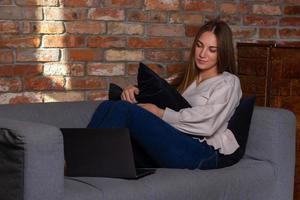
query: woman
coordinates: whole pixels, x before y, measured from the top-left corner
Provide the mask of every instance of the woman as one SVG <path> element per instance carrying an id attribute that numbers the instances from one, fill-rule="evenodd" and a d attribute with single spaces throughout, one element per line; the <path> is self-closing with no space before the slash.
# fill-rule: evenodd
<path id="1" fill-rule="evenodd" d="M 152 104 L 137 104 L 134 95 L 139 93 L 138 87 L 130 86 L 124 89 L 121 97 L 123 101 L 105 101 L 99 106 L 88 127 L 124 127 L 129 128 L 131 136 L 139 148 L 138 152 L 142 151 L 144 156 L 148 155 L 152 160 L 145 166 L 152 165 L 171 168 L 208 169 L 216 168 L 218 164 L 218 154 L 231 155 L 239 146 L 232 132 L 227 128 L 228 122 L 238 104 L 242 94 L 239 80 L 233 73 L 235 68 L 235 64 L 231 30 L 225 22 L 218 20 L 212 20 L 201 27 L 195 38 L 191 51 L 190 62 L 188 66 L 184 72 L 179 74 L 173 82 L 177 89 L 190 104 L 191 108 L 182 109 L 178 112 L 168 108 L 161 109 Z"/>

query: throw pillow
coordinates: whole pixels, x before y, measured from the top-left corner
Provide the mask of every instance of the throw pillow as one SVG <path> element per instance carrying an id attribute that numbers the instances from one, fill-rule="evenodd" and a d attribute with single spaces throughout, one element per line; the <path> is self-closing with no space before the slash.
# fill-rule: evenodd
<path id="1" fill-rule="evenodd" d="M 224 155 L 220 154 L 218 161 L 218 168 L 226 167 L 234 164 L 238 162 L 243 156 L 245 152 L 246 147 L 249 133 L 250 125 L 256 98 L 255 96 L 250 96 L 248 97 L 243 97 L 240 102 L 239 106 L 235 110 L 234 114 L 229 121 L 228 125 L 228 129 L 230 129 L 233 133 L 237 141 L 240 146 L 233 154 L 229 155 Z"/>
<path id="2" fill-rule="evenodd" d="M 167 107 L 176 111 L 178 111 L 183 108 L 191 107 L 189 104 L 176 89 L 172 86 L 165 80 L 159 76 L 153 71 L 143 63 L 140 63 L 138 71 L 137 79 L 139 91 L 140 91 L 138 95 L 136 95 L 136 99 L 138 103 L 151 103 L 163 109 Z M 109 89 L 109 100 L 121 100 L 120 96 L 122 92 L 122 88 L 121 88 L 115 84 L 111 83 Z"/>

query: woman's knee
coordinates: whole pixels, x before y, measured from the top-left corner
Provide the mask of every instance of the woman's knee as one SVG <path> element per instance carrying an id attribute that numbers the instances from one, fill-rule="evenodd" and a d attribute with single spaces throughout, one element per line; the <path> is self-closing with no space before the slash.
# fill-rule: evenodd
<path id="1" fill-rule="evenodd" d="M 136 106 L 136 105 L 131 103 L 127 101 L 121 100 L 117 101 L 116 100 L 114 105 L 115 107 L 126 108 L 131 108 Z"/>

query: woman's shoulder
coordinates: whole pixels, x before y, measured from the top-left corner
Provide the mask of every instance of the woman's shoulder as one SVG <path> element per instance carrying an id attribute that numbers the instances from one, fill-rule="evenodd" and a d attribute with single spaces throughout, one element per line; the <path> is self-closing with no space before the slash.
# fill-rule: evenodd
<path id="1" fill-rule="evenodd" d="M 236 84 L 240 85 L 240 81 L 238 77 L 237 75 L 236 77 L 236 75 L 225 71 L 225 72 L 222 73 L 220 81 L 218 84 L 228 84 L 233 86 L 234 85 L 238 85 Z"/>

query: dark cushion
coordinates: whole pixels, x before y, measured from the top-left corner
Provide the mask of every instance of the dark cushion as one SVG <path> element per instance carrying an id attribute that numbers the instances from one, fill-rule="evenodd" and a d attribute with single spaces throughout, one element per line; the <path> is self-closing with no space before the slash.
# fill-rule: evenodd
<path id="1" fill-rule="evenodd" d="M 252 96 L 248 97 L 243 97 L 240 102 L 239 106 L 236 109 L 233 116 L 231 118 L 228 125 L 228 129 L 230 129 L 233 133 L 237 141 L 240 146 L 233 154 L 229 155 L 219 155 L 218 166 L 218 168 L 220 168 L 232 165 L 238 162 L 243 156 L 244 155 L 247 143 L 250 126 L 252 116 L 256 97 L 255 96 Z"/>
<path id="2" fill-rule="evenodd" d="M 150 103 L 154 104 L 160 108 L 164 109 L 167 107 L 173 110 L 178 111 L 183 108 L 191 107 L 189 104 L 176 89 L 172 86 L 165 80 L 159 76 L 153 71 L 143 63 L 140 63 L 138 71 L 137 79 L 139 91 L 140 91 L 138 95 L 136 95 L 136 99 L 138 103 Z M 109 100 L 121 100 L 120 96 L 122 92 L 122 88 L 115 84 L 111 83 L 109 89 Z"/>

